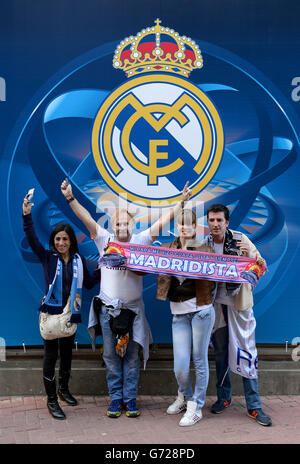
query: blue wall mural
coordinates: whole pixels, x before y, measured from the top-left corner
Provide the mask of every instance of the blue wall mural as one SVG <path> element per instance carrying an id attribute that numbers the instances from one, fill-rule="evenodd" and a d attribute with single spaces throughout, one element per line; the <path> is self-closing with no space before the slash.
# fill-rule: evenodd
<path id="1" fill-rule="evenodd" d="M 299 335 L 297 278 L 300 222 L 299 207 L 299 104 L 298 100 L 300 36 L 297 20 L 300 9 L 294 2 L 268 1 L 259 2 L 213 0 L 209 2 L 189 1 L 75 1 L 59 0 L 23 1 L 1 2 L 1 66 L 0 70 L 1 217 L 2 268 L 1 277 L 0 335 L 8 345 L 41 345 L 36 307 L 45 290 L 41 267 L 29 248 L 22 229 L 21 207 L 23 198 L 29 188 L 35 187 L 33 215 L 37 232 L 43 244 L 47 245 L 51 229 L 59 222 L 66 221 L 74 225 L 82 254 L 87 258 L 91 270 L 97 264 L 97 251 L 86 230 L 73 214 L 60 192 L 61 181 L 68 176 L 78 199 L 104 227 L 109 227 L 110 206 L 120 197 L 129 199 L 137 219 L 137 230 L 147 227 L 150 199 L 158 207 L 161 200 L 174 204 L 186 180 L 190 179 L 199 218 L 199 236 L 206 231 L 205 210 L 212 202 L 224 203 L 231 209 L 231 227 L 246 233 L 267 260 L 269 270 L 255 290 L 255 313 L 257 321 L 257 342 L 282 343 Z M 155 277 L 144 276 L 144 299 L 155 343 L 169 343 L 171 339 L 171 318 L 168 304 L 155 300 Z M 85 327 L 91 298 L 96 290 L 84 291 L 84 321 L 77 333 L 77 343 L 87 344 L 90 340 Z M 138 108 L 146 117 L 137 118 L 128 132 L 128 141 L 123 134 Z M 157 145 L 157 151 L 149 152 L 149 141 L 153 139 L 169 141 Z M 175 232 L 172 226 L 158 239 L 163 243 Z M 125 144 L 131 152 L 131 161 L 121 158 Z M 121 174 L 111 168 L 111 159 L 118 160 Z M 207 153 L 206 163 L 196 170 L 202 153 Z M 161 118 L 167 112 L 169 117 L 166 123 Z M 167 150 L 168 161 L 161 154 Z M 178 104 L 182 95 L 188 96 Z"/>

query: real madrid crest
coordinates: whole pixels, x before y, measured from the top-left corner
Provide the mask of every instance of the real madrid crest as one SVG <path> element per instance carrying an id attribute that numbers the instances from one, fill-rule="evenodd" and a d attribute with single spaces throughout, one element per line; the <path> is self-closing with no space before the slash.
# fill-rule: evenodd
<path id="1" fill-rule="evenodd" d="M 135 36 L 131 36 L 123 40 L 117 47 L 113 61 L 114 67 L 125 71 L 126 75 L 130 79 L 113 91 L 102 104 L 95 118 L 92 133 L 92 152 L 99 172 L 112 191 L 129 201 L 146 206 L 160 206 L 177 202 L 180 198 L 183 185 L 188 180 L 195 196 L 210 182 L 219 166 L 222 157 L 224 145 L 224 135 L 220 117 L 211 100 L 195 85 L 187 80 L 192 69 L 200 69 L 203 65 L 201 51 L 192 39 L 180 35 L 172 29 L 162 26 L 157 18 L 155 26 L 144 29 Z"/>

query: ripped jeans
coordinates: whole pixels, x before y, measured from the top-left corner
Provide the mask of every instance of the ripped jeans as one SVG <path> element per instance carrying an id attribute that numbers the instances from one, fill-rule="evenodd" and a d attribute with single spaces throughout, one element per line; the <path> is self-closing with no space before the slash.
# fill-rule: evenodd
<path id="1" fill-rule="evenodd" d="M 212 305 L 209 307 L 198 311 L 185 314 L 173 315 L 172 327 L 173 343 L 174 365 L 174 370 L 178 385 L 178 390 L 186 398 L 197 403 L 197 410 L 203 407 L 205 400 L 209 377 L 208 352 L 208 348 L 215 317 L 214 309 Z M 190 367 L 191 349 L 196 378 L 194 392 L 192 386 L 190 372 Z"/>

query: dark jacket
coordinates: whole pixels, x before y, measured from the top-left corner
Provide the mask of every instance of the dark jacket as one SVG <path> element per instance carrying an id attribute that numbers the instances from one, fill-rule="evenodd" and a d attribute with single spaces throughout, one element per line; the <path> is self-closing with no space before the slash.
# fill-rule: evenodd
<path id="1" fill-rule="evenodd" d="M 23 215 L 23 227 L 29 245 L 38 258 L 42 265 L 43 269 L 45 285 L 45 296 L 48 292 L 49 286 L 53 281 L 57 266 L 57 260 L 60 259 L 63 264 L 63 282 L 62 289 L 63 293 L 62 298 L 62 308 L 48 307 L 47 308 L 42 306 L 38 309 L 43 312 L 48 312 L 52 314 L 58 314 L 62 312 L 70 294 L 73 274 L 73 257 L 70 257 L 69 262 L 66 264 L 60 257 L 58 253 L 54 253 L 53 251 L 45 249 L 39 240 L 35 232 L 32 216 L 33 215 L 29 214 L 27 215 Z M 96 283 L 99 283 L 99 272 L 94 272 L 91 276 L 87 268 L 86 262 L 84 257 L 80 255 L 83 267 L 83 284 L 87 289 L 91 289 Z"/>
<path id="2" fill-rule="evenodd" d="M 197 306 L 207 305 L 212 303 L 212 290 L 214 286 L 214 282 L 207 280 L 197 279 L 193 279 L 195 282 L 195 293 L 192 297 L 196 296 L 196 300 Z M 157 279 L 157 291 L 156 298 L 160 300 L 166 300 L 172 283 L 172 278 L 176 280 L 176 277 L 170 275 L 166 275 L 158 274 Z M 214 253 L 214 251 L 211 247 L 206 245 L 202 245 L 197 242 L 197 246 L 192 248 L 187 248 L 191 250 L 198 251 L 208 253 Z M 164 244 L 164 247 L 171 248 L 181 248 L 180 240 L 178 237 L 176 240 L 170 243 Z M 183 302 L 185 299 L 183 294 L 183 296 Z"/>

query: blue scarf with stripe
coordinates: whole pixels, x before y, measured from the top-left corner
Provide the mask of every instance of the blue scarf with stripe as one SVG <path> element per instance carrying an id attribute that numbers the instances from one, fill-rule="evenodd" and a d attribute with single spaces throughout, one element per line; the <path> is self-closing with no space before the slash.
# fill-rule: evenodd
<path id="1" fill-rule="evenodd" d="M 59 314 L 63 312 L 63 290 L 62 286 L 63 282 L 63 264 L 61 260 L 57 258 L 57 265 L 55 275 L 53 281 L 49 286 L 48 294 L 44 298 L 42 306 L 39 310 L 53 314 Z M 70 296 L 71 310 L 72 316 L 71 314 L 70 322 L 75 323 L 81 322 L 81 310 L 82 294 L 83 272 L 83 267 L 81 258 L 77 252 L 73 258 L 72 266 L 73 272 Z"/>

